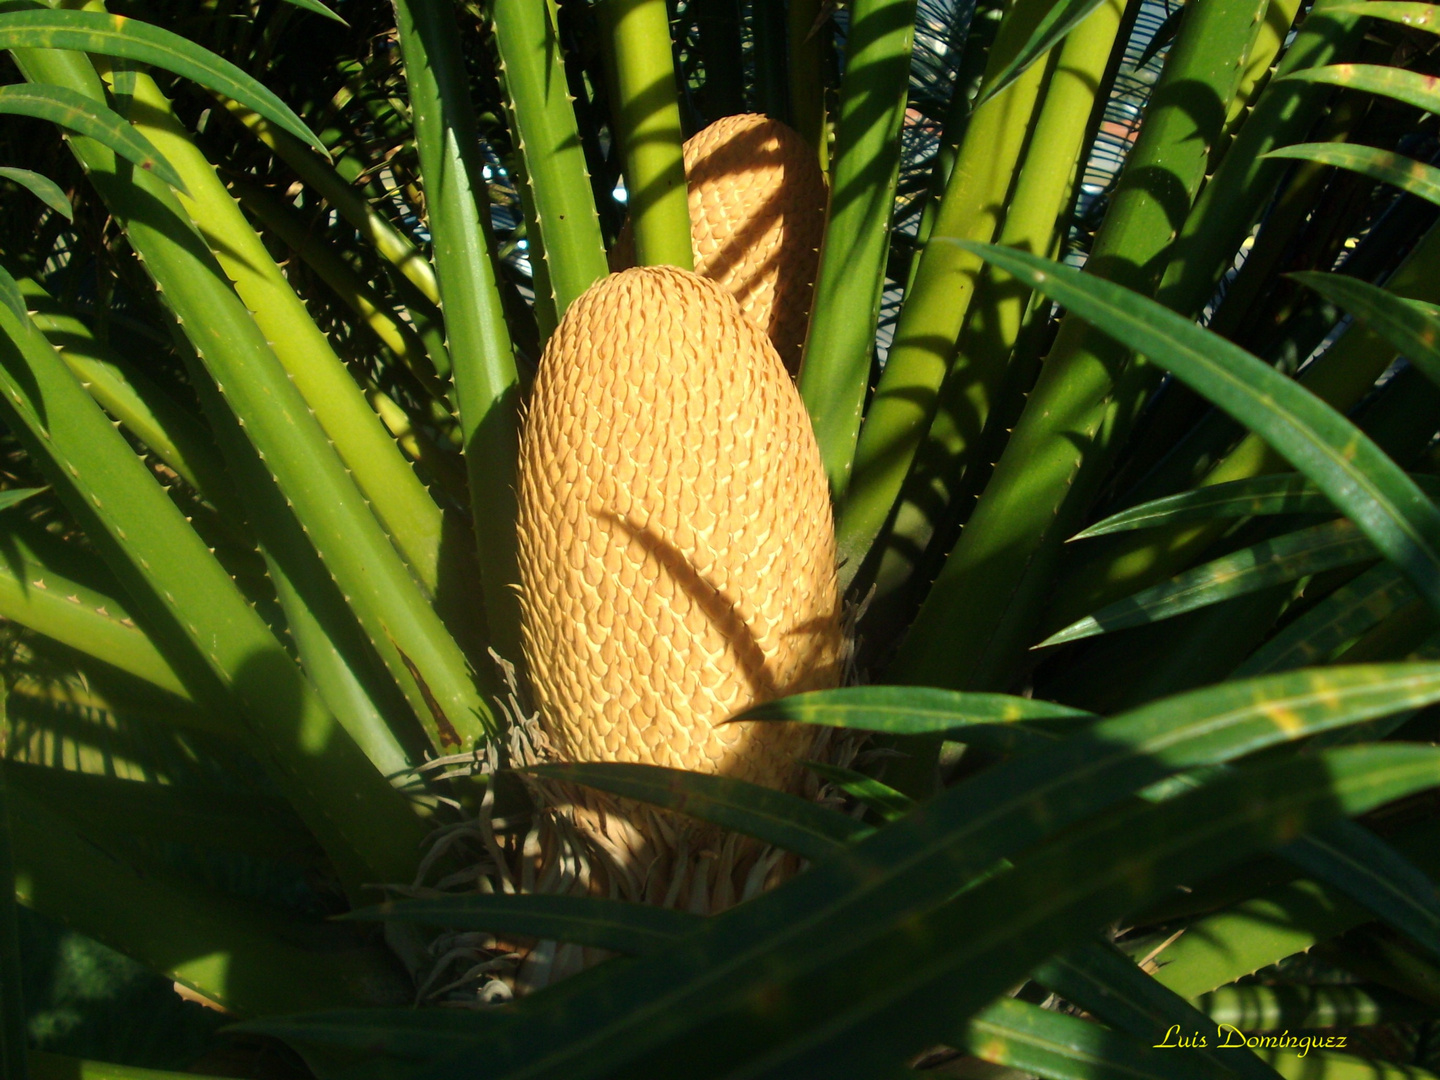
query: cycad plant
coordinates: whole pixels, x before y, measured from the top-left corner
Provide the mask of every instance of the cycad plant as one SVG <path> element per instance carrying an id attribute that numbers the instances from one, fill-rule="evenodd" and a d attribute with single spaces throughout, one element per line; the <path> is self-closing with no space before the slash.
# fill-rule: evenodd
<path id="1" fill-rule="evenodd" d="M 0 227 L 1 611 L 6 655 L 0 881 L 0 1053 L 8 1076 L 160 1076 L 28 1050 L 15 900 L 140 962 L 331 1077 L 1429 1076 L 1440 997 L 1436 704 L 1440 699 L 1440 260 L 1435 7 L 1406 0 L 956 0 L 512 0 L 321 4 L 0 0 L 3 223 Z M 704 174 L 690 136 L 743 113 L 734 130 L 784 132 Z M 777 243 L 765 288 L 731 280 L 764 234 Z M 757 316 L 745 289 L 783 296 L 784 319 Z"/>

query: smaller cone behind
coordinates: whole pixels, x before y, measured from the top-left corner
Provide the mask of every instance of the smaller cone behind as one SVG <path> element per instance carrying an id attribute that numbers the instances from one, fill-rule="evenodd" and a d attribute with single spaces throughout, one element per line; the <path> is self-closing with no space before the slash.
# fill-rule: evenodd
<path id="1" fill-rule="evenodd" d="M 781 122 L 756 114 L 739 114 L 718 120 L 684 142 L 684 153 L 695 272 L 722 285 L 735 298 L 749 319 L 768 333 L 787 370 L 794 376 L 798 371 L 811 305 L 825 218 L 826 185 L 815 154 L 803 137 Z M 612 253 L 612 266 L 623 269 L 634 263 L 633 244 L 627 223 Z"/>
<path id="2" fill-rule="evenodd" d="M 723 725 L 723 721 L 760 702 L 795 692 L 837 685 L 842 634 L 828 487 L 805 407 L 769 341 L 717 284 L 673 267 L 647 267 L 608 276 L 572 304 L 544 350 L 526 419 L 520 457 L 518 524 L 525 653 L 544 732 L 562 760 L 642 762 L 719 774 L 780 788 L 791 786 L 812 734 L 799 724 Z"/>

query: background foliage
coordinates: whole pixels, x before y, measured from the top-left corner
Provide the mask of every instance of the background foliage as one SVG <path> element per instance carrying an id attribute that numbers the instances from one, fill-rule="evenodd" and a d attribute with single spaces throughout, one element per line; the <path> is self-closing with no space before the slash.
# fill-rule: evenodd
<path id="1" fill-rule="evenodd" d="M 1269 1076 L 1427 1076 L 1440 1069 L 1435 704 L 1440 698 L 1440 390 L 1436 8 L 1387 0 L 1110 1 L 492 0 L 316 3 L 0 2 L 0 420 L 0 611 L 5 645 L 0 880 L 0 1052 L 8 1075 L 135 1077 L 121 1066 L 249 1076 Z M 554 775 L 717 822 L 804 859 L 803 873 L 719 915 L 627 904 L 523 880 L 535 809 L 504 769 L 523 702 L 489 652 L 518 664 L 512 477 L 519 410 L 545 341 L 630 218 L 641 261 L 688 261 L 685 207 L 667 191 L 685 134 L 742 110 L 783 118 L 810 140 L 831 178 L 829 221 L 800 384 L 830 477 L 858 650 L 859 686 L 767 704 L 747 722 L 800 722 L 872 733 L 850 766 L 814 762 L 824 802 L 640 766 L 554 765 Z M 624 954 L 512 1002 L 514 942 Z M 1221 1022 L 1255 1035 L 1345 1036 L 1345 1049 L 1212 1051 Z M 1212 1047 L 1155 1050 L 1173 1026 Z M 233 1016 L 174 996 L 184 985 Z"/>

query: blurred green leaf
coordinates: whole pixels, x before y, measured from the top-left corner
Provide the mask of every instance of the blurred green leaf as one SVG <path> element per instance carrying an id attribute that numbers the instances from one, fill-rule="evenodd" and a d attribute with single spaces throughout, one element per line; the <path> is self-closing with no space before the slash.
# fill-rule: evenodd
<path id="1" fill-rule="evenodd" d="M 28 1039 L 26 1006 L 22 994 L 22 977 L 15 896 L 15 870 L 12 859 L 7 786 L 4 769 L 0 769 L 0 1075 L 7 1080 L 26 1080 L 27 1072 L 26 1060 Z"/>
<path id="2" fill-rule="evenodd" d="M 295 1045 L 357 1050 L 374 1057 L 385 1056 L 413 1061 L 426 1061 L 452 1051 L 474 1046 L 496 1026 L 513 1018 L 513 1009 L 499 1008 L 481 1010 L 429 1008 L 425 1009 L 391 1009 L 335 1010 L 241 1023 L 232 1030 L 273 1036 Z"/>
<path id="3" fill-rule="evenodd" d="M 100 1061 L 88 1060 L 36 1051 L 31 1053 L 30 1074 L 33 1080 L 216 1080 L 214 1078 L 188 1071 L 171 1071 L 116 1064 Z"/>
<path id="4" fill-rule="evenodd" d="M 1405 0 L 1369 0 L 1369 2 L 1340 4 L 1333 9 L 1339 13 L 1374 17 L 1398 23 L 1411 28 L 1440 33 L 1440 9 L 1435 5 Z"/>
<path id="5" fill-rule="evenodd" d="M 163 784 L 81 771 L 11 762 L 3 767 L 10 785 L 47 809 L 76 821 L 83 827 L 116 835 L 248 853 L 259 858 L 295 861 L 313 867 L 321 861 L 315 842 L 286 803 L 255 795 L 210 790 L 194 785 Z"/>
<path id="6" fill-rule="evenodd" d="M 0 491 L 0 510 L 8 509 L 28 499 L 33 496 L 50 489 L 44 487 L 39 488 L 16 488 Z"/>
<path id="7" fill-rule="evenodd" d="M 28 318 L 27 308 L 22 294 L 16 281 L 4 268 L 0 266 L 0 301 L 19 319 L 23 320 Z"/>

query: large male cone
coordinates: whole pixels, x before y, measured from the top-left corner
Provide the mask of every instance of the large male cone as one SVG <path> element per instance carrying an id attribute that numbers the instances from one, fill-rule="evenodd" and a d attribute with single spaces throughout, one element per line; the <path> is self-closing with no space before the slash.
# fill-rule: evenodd
<path id="1" fill-rule="evenodd" d="M 812 733 L 799 724 L 723 723 L 753 705 L 798 691 L 836 686 L 839 679 L 842 632 L 828 487 L 806 409 L 772 344 L 725 290 L 709 280 L 672 267 L 645 267 L 605 277 L 571 305 L 544 351 L 526 416 L 520 456 L 518 525 L 524 648 L 540 722 L 555 757 L 564 760 L 650 763 L 732 777 L 778 788 L 792 787 Z M 654 873 L 636 861 L 665 859 L 674 839 L 664 821 L 575 792 L 575 818 L 635 874 Z"/>
<path id="2" fill-rule="evenodd" d="M 803 137 L 784 124 L 758 114 L 738 114 L 719 119 L 686 140 L 683 150 L 695 272 L 722 285 L 737 301 L 748 318 L 767 333 L 790 374 L 797 374 L 809 318 L 825 218 L 826 184 L 813 150 Z M 611 264 L 619 268 L 635 261 L 628 223 L 615 245 Z"/>

